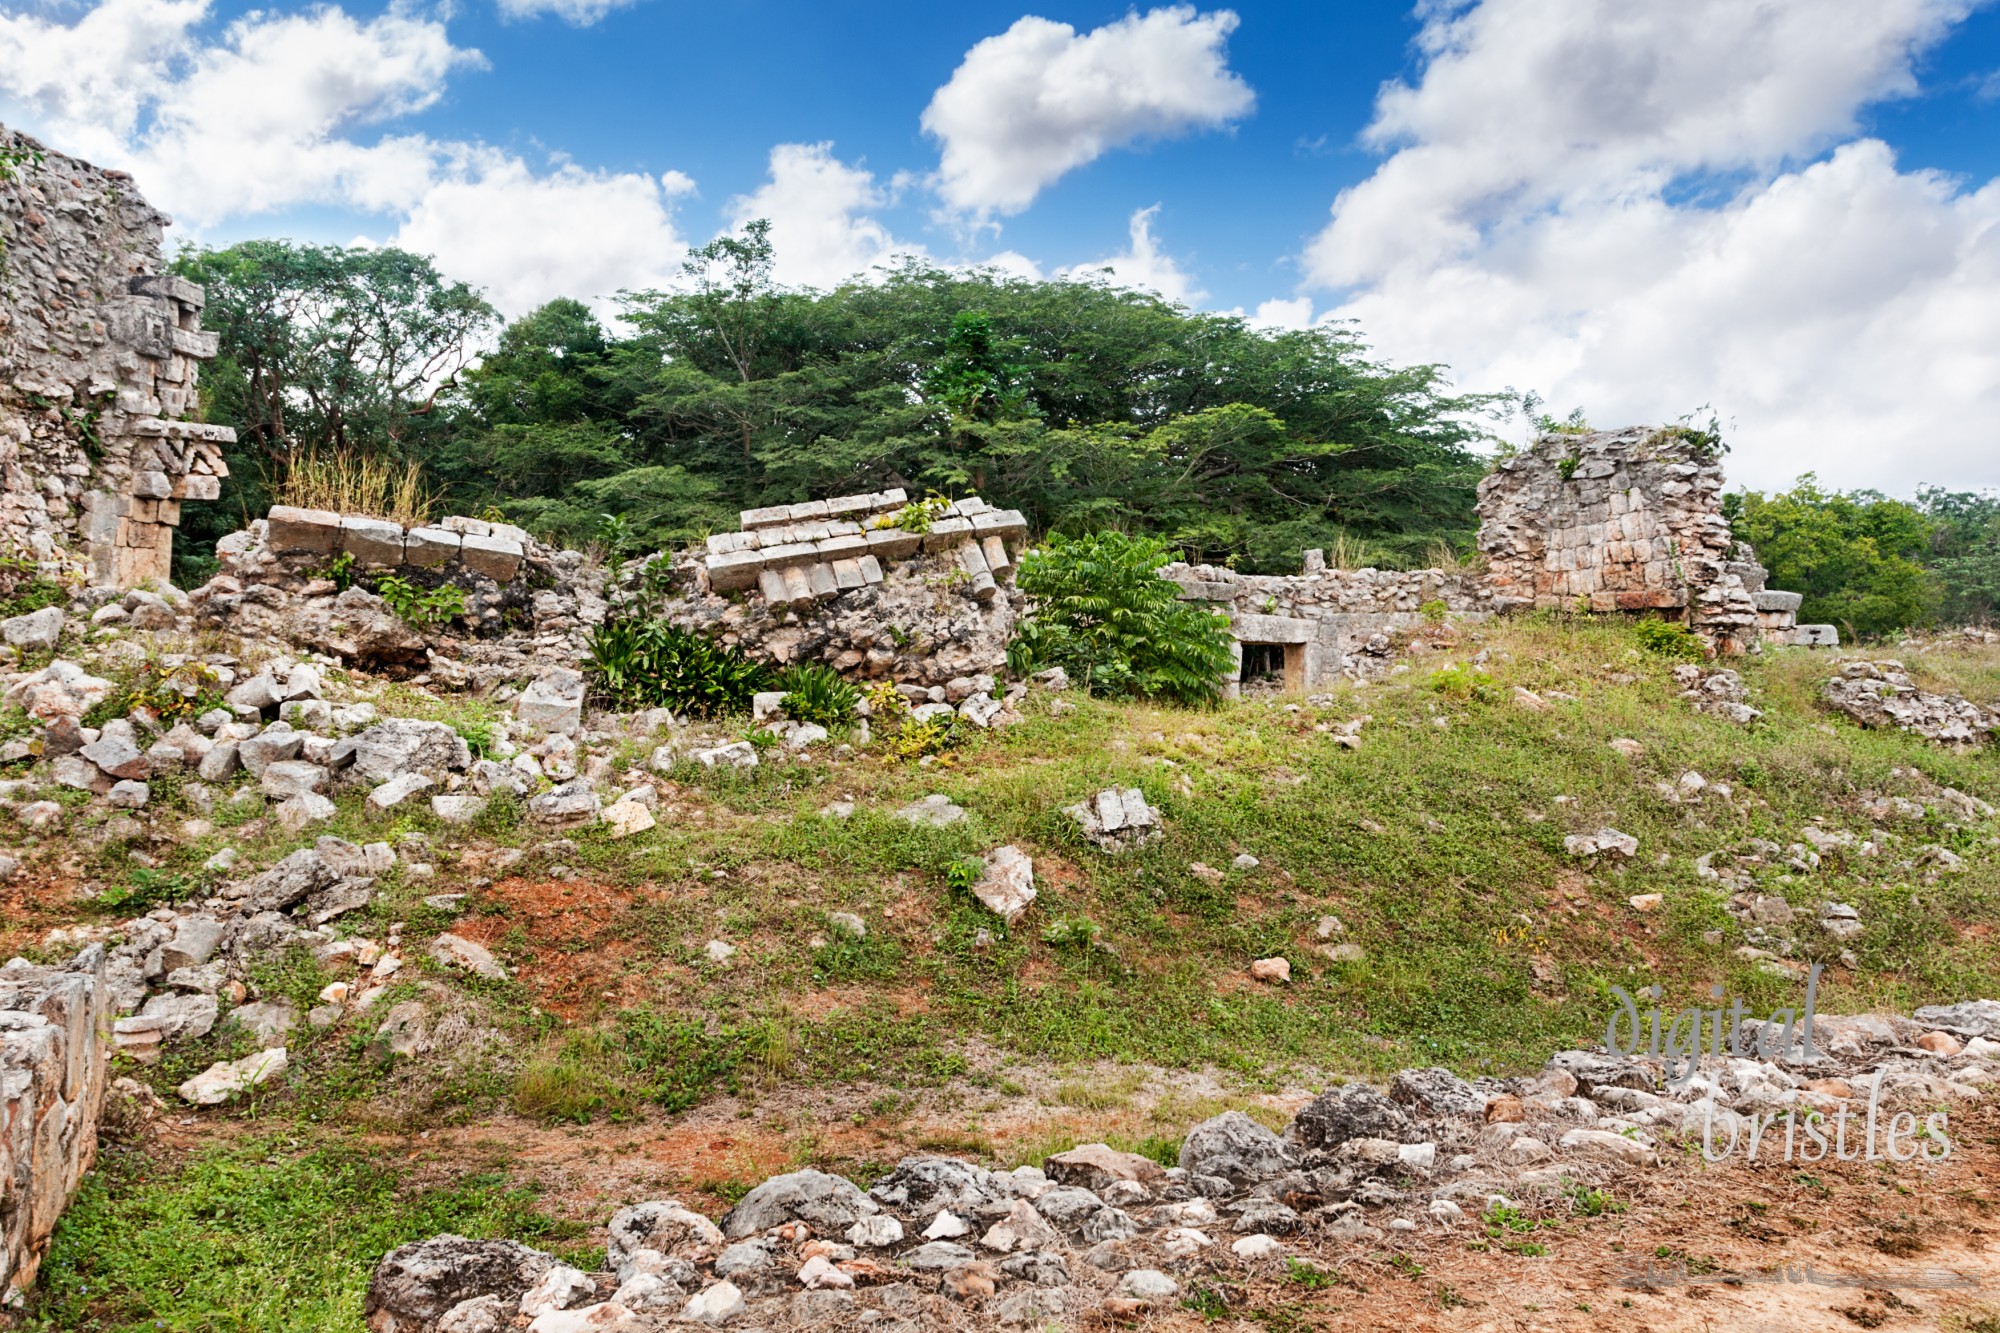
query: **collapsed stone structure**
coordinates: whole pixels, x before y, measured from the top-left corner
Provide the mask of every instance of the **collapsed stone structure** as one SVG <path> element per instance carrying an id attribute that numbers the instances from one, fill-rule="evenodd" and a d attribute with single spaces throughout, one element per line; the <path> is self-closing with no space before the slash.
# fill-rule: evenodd
<path id="1" fill-rule="evenodd" d="M 0 1310 L 13 1308 L 37 1274 L 55 1224 L 94 1161 L 108 1070 L 106 1041 L 109 1013 L 105 949 L 92 945 L 63 967 L 38 967 L 18 958 L 0 968 Z"/>
<path id="2" fill-rule="evenodd" d="M 1488 585 L 1497 610 L 1541 608 L 1662 613 L 1686 622 L 1727 654 L 1744 651 L 1760 640 L 1795 641 L 1801 594 L 1765 589 L 1766 571 L 1733 535 L 1721 505 L 1724 478 L 1715 438 L 1683 427 L 1634 427 L 1616 431 L 1545 435 L 1524 451 L 1503 461 L 1479 484 L 1479 548 L 1489 562 Z M 1830 626 L 1805 627 L 1807 643 L 1838 642 Z"/>
<path id="3" fill-rule="evenodd" d="M 910 502 L 904 490 L 895 490 L 743 512 L 741 531 L 710 536 L 702 552 L 681 557 L 674 567 L 676 590 L 660 610 L 671 622 L 718 638 L 773 666 L 820 661 L 838 670 L 931 687 L 1004 670 L 1007 646 L 1025 602 L 1011 578 L 1027 536 L 1027 519 L 1017 511 L 997 509 L 978 497 Z"/>
<path id="4" fill-rule="evenodd" d="M 128 176 L 47 150 L 27 136 L 0 127 L 0 543 L 47 561 L 81 548 L 91 583 L 127 587 L 170 576 L 173 534 L 183 500 L 215 500 L 227 471 L 219 447 L 234 440 L 233 430 L 196 421 L 198 364 L 216 355 L 217 337 L 198 328 L 205 295 L 198 286 L 161 271 L 162 231 L 171 221 L 140 197 Z"/>
<path id="5" fill-rule="evenodd" d="M 1202 602 L 1229 616 L 1234 640 L 1234 686 L 1258 677 L 1281 681 L 1285 690 L 1303 690 L 1343 675 L 1364 675 L 1368 658 L 1387 664 L 1391 634 L 1448 614 L 1460 620 L 1481 620 L 1492 614 L 1493 597 L 1478 575 L 1432 569 L 1413 571 L 1327 569 L 1321 552 L 1309 552 L 1301 575 L 1241 575 L 1224 567 L 1171 564 L 1162 572 L 1180 587 L 1183 600 Z"/>

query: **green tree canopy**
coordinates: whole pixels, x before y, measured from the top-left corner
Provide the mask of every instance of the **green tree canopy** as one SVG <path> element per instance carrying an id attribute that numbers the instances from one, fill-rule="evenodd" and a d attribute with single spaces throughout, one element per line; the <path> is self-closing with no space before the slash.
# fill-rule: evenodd
<path id="1" fill-rule="evenodd" d="M 1771 586 L 1804 593 L 1801 620 L 1839 624 L 1847 637 L 1880 635 L 1933 620 L 1943 603 L 1939 578 L 1919 562 L 1931 547 L 1932 523 L 1916 506 L 1872 492 L 1828 493 L 1811 473 L 1801 476 L 1791 491 L 1767 496 L 1751 490 L 1727 496 L 1727 510 L 1737 537 L 1750 543 L 1771 573 Z"/>

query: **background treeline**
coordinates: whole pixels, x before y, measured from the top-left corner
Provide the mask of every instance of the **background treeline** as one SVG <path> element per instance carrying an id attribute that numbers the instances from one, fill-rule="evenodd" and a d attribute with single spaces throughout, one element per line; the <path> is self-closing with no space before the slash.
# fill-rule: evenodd
<path id="1" fill-rule="evenodd" d="M 181 255 L 176 268 L 208 289 L 204 326 L 221 334 L 222 355 L 203 373 L 204 410 L 239 431 L 223 502 L 188 508 L 179 560 L 183 583 L 206 577 L 214 539 L 241 526 L 307 473 L 352 473 L 360 462 L 428 490 L 434 511 L 501 515 L 556 541 L 638 553 L 735 527 L 739 509 L 874 488 L 980 494 L 1025 511 L 1038 531 L 1076 534 L 1111 529 L 1158 537 L 1190 558 L 1262 573 L 1295 570 L 1302 550 L 1321 546 L 1339 563 L 1413 566 L 1470 552 L 1488 428 L 1516 399 L 1455 392 L 1438 365 L 1392 366 L 1374 359 L 1351 328 L 1274 332 L 1107 285 L 941 269 L 917 262 L 825 293 L 777 286 L 767 228 L 756 223 L 689 254 L 682 291 L 626 293 L 614 328 L 571 299 L 504 324 L 476 291 L 408 252 L 253 242 Z M 1731 495 L 1732 520 L 1773 572 L 1772 585 L 1807 593 L 1803 616 L 1868 636 L 1911 625 L 1991 620 L 2000 599 L 2000 498 L 1924 488 L 1914 502 L 1823 491 L 1809 475 L 1783 495 Z"/>
<path id="2" fill-rule="evenodd" d="M 1435 544 L 1469 549 L 1482 417 L 1503 400 L 1452 393 L 1439 367 L 1379 364 L 1345 328 L 1272 334 L 1234 317 L 1190 313 L 1151 296 L 1074 281 L 1038 282 L 909 264 L 876 281 L 820 293 L 776 287 L 765 228 L 755 224 L 690 256 L 688 291 L 628 294 L 615 336 L 579 301 L 559 300 L 503 327 L 475 292 L 409 254 L 255 242 L 182 257 L 180 270 L 209 289 L 204 325 L 221 333 L 223 355 L 203 374 L 208 412 L 240 430 L 230 501 L 205 521 L 222 532 L 259 513 L 297 458 L 364 449 L 419 462 L 453 512 L 499 511 L 532 530 L 563 541 L 606 540 L 640 551 L 734 527 L 739 509 L 888 486 L 986 495 L 1024 511 L 1039 531 L 1114 529 L 1159 536 L 1193 557 L 1259 570 L 1295 568 L 1303 548 L 1341 546 L 1399 564 L 1422 559 Z"/>

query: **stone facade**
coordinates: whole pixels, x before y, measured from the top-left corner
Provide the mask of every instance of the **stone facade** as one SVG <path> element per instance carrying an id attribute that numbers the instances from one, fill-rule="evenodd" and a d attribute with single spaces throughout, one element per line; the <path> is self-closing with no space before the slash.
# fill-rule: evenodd
<path id="1" fill-rule="evenodd" d="M 777 606 L 819 601 L 883 582 L 885 562 L 903 561 L 922 553 L 949 552 L 960 563 L 980 602 L 993 599 L 1026 540 L 1027 522 L 1019 512 L 998 510 L 977 496 L 931 506 L 911 505 L 903 489 L 743 511 L 740 532 L 711 535 L 700 567 L 707 590 L 725 594 L 755 589 L 765 602 Z M 912 510 L 923 512 L 922 522 L 903 517 Z"/>
<path id="2" fill-rule="evenodd" d="M 144 202 L 128 176 L 45 150 L 33 138 L 0 128 L 0 320 L 0 542 L 49 562 L 81 549 L 92 584 L 122 586 L 169 578 L 173 536 L 183 500 L 216 500 L 226 471 L 219 447 L 235 439 L 231 429 L 198 422 L 197 366 L 216 354 L 216 337 L 199 330 L 202 289 L 161 271 L 162 234 L 170 219 Z"/>
<path id="3" fill-rule="evenodd" d="M 1437 570 L 1400 571 L 1327 569 L 1321 552 L 1307 552 L 1306 571 L 1298 575 L 1245 575 L 1215 566 L 1170 565 L 1161 572 L 1180 587 L 1182 600 L 1203 602 L 1229 615 L 1236 646 L 1232 694 L 1248 674 L 1280 676 L 1285 690 L 1301 691 L 1341 677 L 1365 678 L 1375 662 L 1387 663 L 1388 635 L 1425 625 L 1441 609 L 1460 620 L 1485 618 L 1493 610 L 1493 598 L 1484 580 L 1475 574 Z"/>
<path id="4" fill-rule="evenodd" d="M 1764 588 L 1766 572 L 1745 546 L 1736 542 L 1720 505 L 1725 477 L 1712 439 L 1684 429 L 1636 427 L 1617 431 L 1545 435 L 1521 453 L 1503 461 L 1479 484 L 1480 548 L 1489 562 L 1489 585 L 1496 611 L 1536 608 L 1662 613 L 1691 625 L 1725 653 L 1741 652 L 1761 639 L 1793 641 L 1800 596 Z M 1824 643 L 1831 627 L 1809 627 L 1804 642 Z"/>
<path id="5" fill-rule="evenodd" d="M 54 1226 L 95 1158 L 98 1124 L 107 1086 L 109 1009 L 105 950 L 94 944 L 62 968 L 38 967 L 17 959 L 0 968 L 0 1309 L 13 1308 L 37 1274 Z"/>

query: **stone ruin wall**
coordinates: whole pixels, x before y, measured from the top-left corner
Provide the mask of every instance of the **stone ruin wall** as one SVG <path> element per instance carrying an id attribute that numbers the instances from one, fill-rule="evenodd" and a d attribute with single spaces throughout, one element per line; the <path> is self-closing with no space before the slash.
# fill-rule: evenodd
<path id="1" fill-rule="evenodd" d="M 38 967 L 17 958 L 0 968 L 0 1311 L 14 1308 L 38 1271 L 56 1223 L 95 1159 L 98 1125 L 107 1086 L 109 1005 L 104 948 L 97 944 L 63 967 Z"/>
<path id="2" fill-rule="evenodd" d="M 1182 600 L 1204 603 L 1230 617 L 1235 646 L 1231 694 L 1241 685 L 1246 645 L 1268 645 L 1282 652 L 1283 688 L 1296 692 L 1342 678 L 1363 678 L 1388 661 L 1389 636 L 1425 624 L 1439 603 L 1457 620 L 1480 620 L 1491 614 L 1494 599 L 1479 575 L 1434 569 L 1407 571 L 1328 569 L 1320 551 L 1308 551 L 1302 575 L 1244 575 L 1223 567 L 1174 564 L 1161 571 L 1179 586 Z"/>
<path id="3" fill-rule="evenodd" d="M 183 500 L 215 500 L 226 472 L 219 446 L 235 439 L 232 430 L 199 422 L 198 364 L 216 355 L 216 336 L 199 330 L 202 289 L 161 270 L 162 233 L 170 220 L 140 197 L 129 177 L 45 149 L 26 135 L 0 128 L 0 279 L 0 545 L 50 562 L 80 551 L 91 584 L 126 587 L 170 577 L 173 536 Z"/>
<path id="4" fill-rule="evenodd" d="M 1489 562 L 1488 580 L 1496 610 L 1547 609 L 1659 613 L 1685 621 L 1727 654 L 1744 651 L 1761 639 L 1824 643 L 1831 627 L 1817 626 L 1795 633 L 1800 594 L 1765 589 L 1766 571 L 1735 538 L 1720 506 L 1724 483 L 1719 451 L 1688 431 L 1637 427 L 1617 431 L 1545 435 L 1521 453 L 1501 461 L 1479 485 L 1479 548 Z"/>

